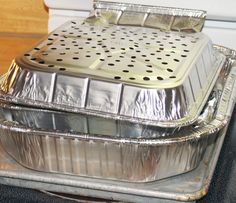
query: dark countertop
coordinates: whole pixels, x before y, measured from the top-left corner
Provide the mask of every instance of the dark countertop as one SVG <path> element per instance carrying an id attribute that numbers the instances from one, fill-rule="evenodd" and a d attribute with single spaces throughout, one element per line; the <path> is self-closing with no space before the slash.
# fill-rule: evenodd
<path id="1" fill-rule="evenodd" d="M 235 107 L 233 114 L 223 146 L 221 152 L 214 175 L 213 180 L 210 187 L 209 192 L 206 196 L 196 203 L 231 203 L 236 202 L 236 141 L 236 109 Z M 53 203 L 72 202 L 69 200 L 65 200 L 52 196 L 46 194 L 39 191 L 28 189 L 8 186 L 0 185 L 0 202 L 7 202 L 12 203 L 17 202 L 34 202 Z M 88 198 L 82 198 L 81 202 L 94 202 L 107 202 L 107 201 L 95 199 L 92 200 Z"/>
<path id="2" fill-rule="evenodd" d="M 232 117 L 224 142 L 221 152 L 211 184 L 208 195 L 203 198 L 202 200 L 198 201 L 198 203 L 214 203 L 232 203 L 236 202 L 236 109 L 235 107 Z"/>

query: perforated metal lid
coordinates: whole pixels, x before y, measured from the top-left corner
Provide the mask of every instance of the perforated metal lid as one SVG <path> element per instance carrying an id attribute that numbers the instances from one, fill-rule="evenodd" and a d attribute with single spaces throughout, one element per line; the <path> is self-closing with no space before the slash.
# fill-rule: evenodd
<path id="1" fill-rule="evenodd" d="M 173 127 L 187 125 L 194 122 L 201 111 L 214 84 L 226 57 L 213 49 L 211 41 L 202 33 L 185 33 L 160 30 L 146 27 L 113 25 L 102 21 L 104 17 L 93 20 L 89 17 L 82 26 L 78 21 L 71 21 L 59 28 L 25 54 L 14 61 L 8 74 L 0 85 L 0 92 L 6 100 L 24 104 L 43 107 L 83 113 L 151 125 Z"/>
<path id="2" fill-rule="evenodd" d="M 43 68 L 53 68 L 56 70 L 73 73 L 86 74 L 96 77 L 101 77 L 105 79 L 111 79 L 120 80 L 124 82 L 157 87 L 170 87 L 175 86 L 178 81 L 183 80 L 191 68 L 189 68 L 194 62 L 205 46 L 209 44 L 209 39 L 201 33 L 191 34 L 185 34 L 177 32 L 166 32 L 150 28 L 135 27 L 129 26 L 116 26 L 112 25 L 104 27 L 102 26 L 78 25 L 73 21 L 62 28 L 51 34 L 47 39 L 25 55 L 28 60 L 34 65 Z M 203 70 L 207 73 L 206 69 Z"/>

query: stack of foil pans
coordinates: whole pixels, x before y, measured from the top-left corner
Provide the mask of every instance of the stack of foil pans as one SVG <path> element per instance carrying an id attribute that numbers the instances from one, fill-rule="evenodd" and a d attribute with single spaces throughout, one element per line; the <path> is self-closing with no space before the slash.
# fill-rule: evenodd
<path id="1" fill-rule="evenodd" d="M 214 144 L 228 125 L 235 102 L 236 90 L 235 86 L 236 72 L 234 51 L 218 46 L 213 46 L 209 38 L 200 32 L 205 16 L 205 12 L 182 9 L 161 8 L 124 4 L 97 2 L 91 16 L 80 25 L 76 20 L 67 23 L 50 34 L 37 45 L 14 60 L 9 70 L 0 80 L 0 135 L 1 144 L 8 153 L 21 164 L 34 170 L 114 180 L 118 181 L 147 182 L 166 178 L 193 170 L 198 166 L 208 146 Z"/>

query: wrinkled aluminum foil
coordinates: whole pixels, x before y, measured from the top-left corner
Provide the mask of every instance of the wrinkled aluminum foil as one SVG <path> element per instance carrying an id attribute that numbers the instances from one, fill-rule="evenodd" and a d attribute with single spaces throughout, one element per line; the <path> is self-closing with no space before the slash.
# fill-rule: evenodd
<path id="1" fill-rule="evenodd" d="M 97 24 L 103 24 L 131 25 L 149 27 L 165 30 L 170 30 L 184 32 L 200 32 L 204 24 L 206 15 L 206 11 L 186 9 L 165 7 L 143 6 L 145 5 L 129 4 L 124 3 L 106 2 L 99 1 L 94 3 L 94 11 L 88 20 L 88 22 L 94 22 Z M 95 21 L 92 19 L 95 18 Z"/>
<path id="2" fill-rule="evenodd" d="M 36 170 L 102 178 L 138 182 L 144 182 L 156 180 L 187 172 L 193 169 L 199 164 L 207 146 L 214 144 L 221 130 L 227 125 L 231 116 L 235 101 L 236 90 L 235 86 L 236 72 L 235 59 L 228 56 L 208 103 L 195 125 L 175 131 L 170 135 L 161 137 L 143 136 L 133 137 L 132 132 L 133 126 L 127 130 L 132 136 L 123 137 L 122 134 L 118 136 L 114 135 L 119 131 L 108 131 L 102 127 L 112 125 L 108 122 L 100 123 L 96 121 L 68 122 L 70 115 L 75 116 L 74 114 L 35 110 L 19 106 L 17 107 L 6 104 L 2 104 L 1 109 L 1 136 L 0 138 L 5 150 L 19 162 L 25 166 Z M 111 132 L 111 135 L 105 135 L 98 133 L 102 129 L 106 132 Z M 94 133 L 84 131 L 84 127 L 78 127 L 83 126 L 88 129 L 96 132 Z M 98 131 L 94 127 L 87 125 L 93 123 L 98 126 Z M 71 132 L 67 129 L 71 127 L 76 132 Z M 40 119 L 36 118 L 39 114 L 43 115 Z M 154 131 L 151 126 L 145 126 L 146 129 L 150 128 Z M 67 127 L 71 123 L 76 126 Z M 31 111 L 35 111 L 36 113 L 27 114 Z M 119 128 L 117 122 L 115 127 Z M 64 130 L 62 126 L 66 126 Z"/>
<path id="3" fill-rule="evenodd" d="M 82 113 L 103 117 L 130 121 L 136 123 L 164 127 L 178 127 L 191 124 L 197 119 L 214 85 L 225 59 L 223 55 L 213 48 L 210 39 L 202 33 L 167 32 L 152 28 L 123 25 L 93 25 L 93 17 L 82 26 L 75 21 L 69 22 L 52 33 L 44 40 L 28 52 L 16 59 L 12 64 L 5 78 L 0 85 L 0 97 L 7 101 L 45 108 L 49 108 Z"/>

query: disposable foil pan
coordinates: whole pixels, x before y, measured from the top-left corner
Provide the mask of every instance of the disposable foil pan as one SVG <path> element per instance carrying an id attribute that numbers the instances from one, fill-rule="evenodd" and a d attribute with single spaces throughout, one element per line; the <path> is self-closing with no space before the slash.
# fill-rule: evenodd
<path id="1" fill-rule="evenodd" d="M 53 191 L 59 193 L 67 193 L 75 195 L 79 195 L 89 197 L 108 199 L 109 200 L 103 202 L 116 201 L 141 203 L 145 202 L 152 203 L 180 203 L 181 200 L 189 203 L 204 196 L 208 191 L 209 187 L 224 139 L 227 127 L 226 125 L 225 130 L 221 131 L 216 143 L 208 146 L 202 160 L 197 168 L 190 172 L 173 177 L 162 180 L 154 181 L 147 184 L 100 179 L 62 174 L 41 172 L 24 168 L 8 155 L 0 144 L 0 183 L 4 185 L 9 185 L 13 186 L 30 188 L 40 190 Z M 231 129 L 227 136 L 234 132 Z"/>
<path id="2" fill-rule="evenodd" d="M 186 172 L 195 168 L 201 160 L 207 146 L 214 143 L 221 129 L 228 124 L 235 101 L 235 86 L 236 70 L 233 66 L 233 60 L 228 59 L 222 71 L 215 87 L 220 95 L 215 113 L 209 114 L 204 118 L 204 113 L 201 115 L 204 125 L 198 127 L 190 126 L 174 133 L 172 136 L 159 138 L 128 138 L 104 135 L 98 135 L 82 133 L 73 133 L 56 128 L 56 118 L 53 122 L 54 128 L 50 130 L 50 126 L 46 129 L 40 129 L 40 123 L 34 124 L 34 127 L 28 127 L 27 121 L 25 126 L 21 124 L 21 120 L 13 117 L 17 113 L 11 113 L 17 110 L 18 113 L 28 111 L 22 107 L 15 107 L 1 104 L 1 141 L 4 147 L 10 155 L 14 157 L 18 162 L 29 168 L 42 171 L 52 172 L 110 179 L 138 182 L 144 182 L 157 180 Z M 213 102 L 214 98 L 208 101 Z M 34 117 L 31 122 L 34 123 Z M 209 118 L 210 114 L 213 117 Z"/>
<path id="3" fill-rule="evenodd" d="M 7 101 L 41 107 L 77 112 L 109 118 L 131 121 L 132 122 L 164 127 L 178 127 L 191 124 L 197 119 L 214 85 L 225 59 L 224 55 L 213 48 L 211 40 L 202 33 L 189 33 L 159 30 L 155 28 L 135 26 L 130 26 L 129 23 L 111 24 L 105 14 L 101 16 L 97 15 L 89 17 L 81 26 L 76 20 L 67 23 L 52 33 L 31 50 L 16 59 L 12 64 L 4 80 L 0 85 L 0 96 Z M 132 14 L 137 9 L 148 9 L 141 6 L 132 6 Z M 181 13 L 181 9 L 177 11 Z"/>
<path id="4" fill-rule="evenodd" d="M 98 1 L 94 3 L 94 12 L 92 13 L 96 18 L 96 23 L 100 23 L 104 24 L 105 22 L 111 24 L 129 25 L 149 27 L 155 28 L 163 30 L 169 30 L 185 32 L 200 32 L 204 24 L 206 13 L 205 11 L 179 8 L 149 6 L 133 4 L 109 2 Z"/>

